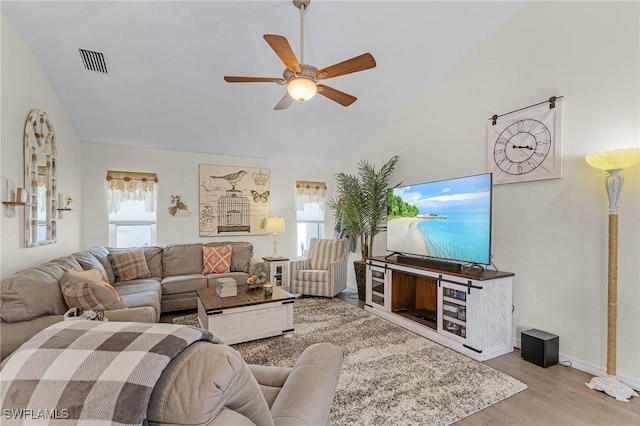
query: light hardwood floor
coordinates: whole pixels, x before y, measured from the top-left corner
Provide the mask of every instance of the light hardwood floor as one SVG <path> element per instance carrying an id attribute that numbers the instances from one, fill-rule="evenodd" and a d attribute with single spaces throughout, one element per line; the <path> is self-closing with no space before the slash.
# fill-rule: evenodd
<path id="1" fill-rule="evenodd" d="M 603 393 L 588 389 L 584 384 L 591 379 L 592 375 L 573 368 L 559 365 L 543 368 L 522 359 L 518 350 L 485 362 L 486 364 L 519 380 L 527 385 L 528 389 L 476 413 L 456 423 L 456 425 L 471 426 L 485 425 L 498 426 L 543 425 L 547 426 L 564 425 L 601 425 L 640 426 L 640 398 L 634 397 L 628 402 L 619 402 Z M 344 292 L 336 297 L 363 309 L 363 303 L 357 299 L 357 294 Z M 161 317 L 161 321 L 170 323 L 174 316 L 184 315 L 185 312 L 166 314 Z"/>
<path id="2" fill-rule="evenodd" d="M 456 423 L 456 425 L 472 426 L 485 425 L 499 426 L 534 425 L 627 425 L 640 426 L 640 398 L 634 397 L 628 402 L 619 402 L 603 393 L 588 389 L 585 384 L 594 376 L 576 369 L 559 365 L 543 368 L 522 359 L 519 349 L 510 354 L 504 355 L 484 363 L 519 380 L 527 385 L 528 389 L 476 413 Z M 337 297 L 362 308 L 364 304 L 351 294 L 344 292 Z"/>

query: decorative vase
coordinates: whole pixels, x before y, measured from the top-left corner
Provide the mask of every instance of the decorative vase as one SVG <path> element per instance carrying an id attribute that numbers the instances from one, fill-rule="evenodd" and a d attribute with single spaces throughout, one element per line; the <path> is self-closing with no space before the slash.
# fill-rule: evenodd
<path id="1" fill-rule="evenodd" d="M 363 261 L 354 261 L 354 269 L 355 273 L 358 292 L 358 297 L 360 301 L 365 301 L 366 291 L 366 263 Z"/>

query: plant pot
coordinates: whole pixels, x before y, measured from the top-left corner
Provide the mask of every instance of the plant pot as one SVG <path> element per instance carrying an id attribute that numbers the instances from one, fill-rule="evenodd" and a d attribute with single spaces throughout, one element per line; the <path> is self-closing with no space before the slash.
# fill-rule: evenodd
<path id="1" fill-rule="evenodd" d="M 366 263 L 363 261 L 354 261 L 354 269 L 355 273 L 358 292 L 358 297 L 360 301 L 365 301 L 366 291 Z"/>

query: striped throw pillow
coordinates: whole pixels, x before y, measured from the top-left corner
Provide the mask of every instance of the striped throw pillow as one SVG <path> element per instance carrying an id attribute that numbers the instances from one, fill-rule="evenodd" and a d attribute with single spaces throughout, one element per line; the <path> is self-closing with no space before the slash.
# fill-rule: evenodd
<path id="1" fill-rule="evenodd" d="M 134 250 L 129 250 L 110 253 L 108 257 L 111 263 L 117 280 L 120 281 L 127 281 L 137 279 L 150 277 L 151 275 L 144 253 L 143 249 L 132 249 Z"/>
<path id="2" fill-rule="evenodd" d="M 207 246 L 203 247 L 203 274 L 220 273 L 230 273 L 230 265 L 232 248 L 231 245 L 225 245 L 223 246 L 211 247 Z"/>

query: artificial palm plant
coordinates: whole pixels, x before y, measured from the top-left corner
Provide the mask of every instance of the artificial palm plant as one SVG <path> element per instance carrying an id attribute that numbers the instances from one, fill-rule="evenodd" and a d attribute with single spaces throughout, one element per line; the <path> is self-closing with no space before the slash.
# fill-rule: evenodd
<path id="1" fill-rule="evenodd" d="M 358 164 L 358 174 L 339 173 L 335 174 L 337 196 L 329 200 L 328 206 L 333 209 L 337 228 L 342 236 L 356 240 L 359 244 L 362 258 L 355 263 L 360 299 L 363 299 L 364 284 L 362 280 L 362 274 L 358 274 L 358 263 L 363 264 L 365 258 L 373 254 L 373 245 L 376 235 L 381 232 L 386 216 L 387 192 L 391 175 L 399 159 L 398 155 L 394 156 L 377 171 L 375 165 L 365 160 L 361 160 Z"/>

